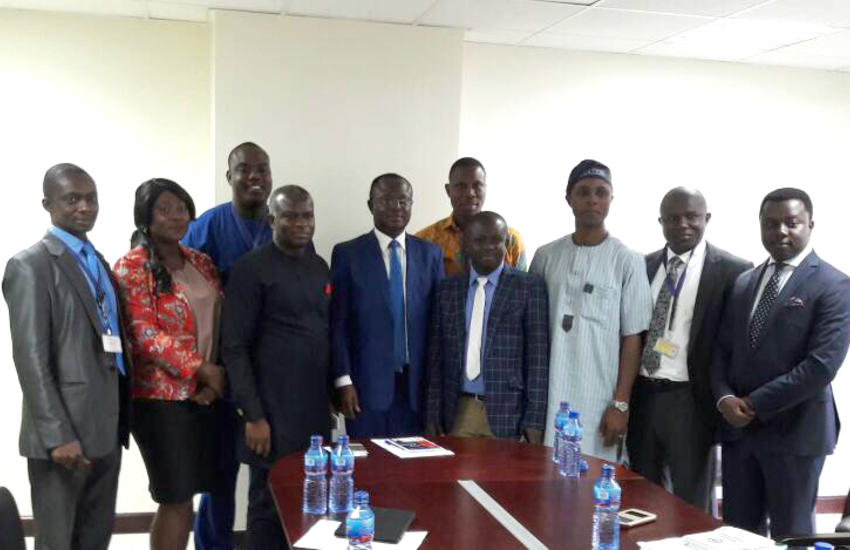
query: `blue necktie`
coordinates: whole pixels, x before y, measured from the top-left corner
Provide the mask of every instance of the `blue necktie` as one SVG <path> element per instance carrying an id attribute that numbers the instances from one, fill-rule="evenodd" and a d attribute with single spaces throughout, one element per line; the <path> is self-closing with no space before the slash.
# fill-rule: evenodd
<path id="1" fill-rule="evenodd" d="M 404 288 L 402 266 L 400 255 L 400 244 L 394 239 L 390 244 L 390 273 L 389 277 L 390 289 L 390 304 L 393 321 L 393 331 L 394 353 L 396 361 L 395 370 L 400 372 L 406 363 L 406 329 L 404 305 Z"/>

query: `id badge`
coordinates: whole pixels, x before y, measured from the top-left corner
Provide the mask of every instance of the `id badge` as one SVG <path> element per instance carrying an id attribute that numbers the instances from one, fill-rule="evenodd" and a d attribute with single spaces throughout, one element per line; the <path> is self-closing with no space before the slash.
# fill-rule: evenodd
<path id="1" fill-rule="evenodd" d="M 111 353 L 123 353 L 121 339 L 119 336 L 107 334 L 102 334 L 102 339 L 104 351 Z"/>
<path id="2" fill-rule="evenodd" d="M 679 346 L 671 341 L 663 338 L 657 340 L 653 349 L 656 352 L 671 359 L 675 359 L 677 357 L 679 350 Z"/>

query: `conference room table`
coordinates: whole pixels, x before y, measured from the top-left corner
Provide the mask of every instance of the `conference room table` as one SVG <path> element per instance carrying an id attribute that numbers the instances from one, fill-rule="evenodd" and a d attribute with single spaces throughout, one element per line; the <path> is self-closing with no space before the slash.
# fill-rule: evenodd
<path id="1" fill-rule="evenodd" d="M 416 514 L 410 530 L 428 532 L 421 549 L 467 549 L 494 550 L 522 548 L 520 541 L 457 481 L 472 480 L 548 549 L 582 550 L 590 548 L 594 502 L 592 490 L 604 461 L 586 455 L 589 468 L 579 479 L 560 477 L 551 458 L 552 448 L 503 440 L 480 438 L 433 437 L 429 439 L 454 452 L 453 456 L 401 459 L 368 440 L 361 441 L 368 450 L 368 457 L 356 458 L 354 476 L 356 489 L 368 490 L 372 506 L 412 510 Z M 657 521 L 620 531 L 620 550 L 638 549 L 637 542 L 712 530 L 722 523 L 629 470 L 618 466 L 615 477 L 622 488 L 621 509 L 638 508 L 658 514 Z M 344 521 L 344 516 L 318 516 L 302 513 L 303 453 L 295 453 L 279 460 L 270 472 L 269 483 L 290 547 L 322 517 Z"/>

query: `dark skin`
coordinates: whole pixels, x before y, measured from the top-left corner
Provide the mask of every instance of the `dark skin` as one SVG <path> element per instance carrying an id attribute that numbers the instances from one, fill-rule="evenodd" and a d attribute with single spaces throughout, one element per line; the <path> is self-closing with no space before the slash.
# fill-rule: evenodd
<path id="1" fill-rule="evenodd" d="M 87 241 L 87 232 L 93 228 L 99 212 L 98 196 L 95 183 L 88 175 L 80 173 L 69 173 L 59 177 L 51 182 L 46 189 L 47 194 L 42 201 L 43 207 L 49 212 L 52 224 L 83 241 Z M 71 470 L 86 469 L 91 468 L 91 461 L 84 456 L 80 442 L 75 440 L 51 449 L 50 454 L 51 460 Z"/>
<path id="2" fill-rule="evenodd" d="M 185 264 L 185 259 L 180 249 L 179 243 L 187 231 L 190 220 L 190 215 L 188 207 L 177 195 L 169 191 L 165 191 L 158 196 L 154 204 L 151 221 L 148 227 L 148 233 L 155 253 L 162 263 L 170 270 L 178 270 L 183 268 Z M 200 366 L 196 372 L 196 376 L 199 383 L 199 390 L 189 399 L 201 405 L 209 405 L 224 393 L 225 381 L 225 371 L 221 366 L 205 361 Z"/>
<path id="3" fill-rule="evenodd" d="M 446 193 L 449 197 L 453 210 L 452 214 L 455 222 L 462 229 L 470 218 L 482 210 L 486 195 L 486 175 L 483 169 L 476 166 L 470 167 L 458 167 L 450 173 L 449 181 L 445 186 Z"/>
<path id="4" fill-rule="evenodd" d="M 680 255 L 691 250 L 700 243 L 703 238 L 706 227 L 711 218 L 711 214 L 707 212 L 706 201 L 699 191 L 680 187 L 667 193 L 661 203 L 659 219 L 667 245 L 675 254 Z"/>
<path id="5" fill-rule="evenodd" d="M 377 230 L 390 237 L 395 238 L 402 234 L 409 222 L 411 216 L 413 200 L 413 192 L 412 187 L 405 179 L 394 177 L 384 177 L 377 182 L 373 189 L 367 205 L 373 217 L 373 222 Z M 337 389 L 337 396 L 340 410 L 346 418 L 353 419 L 361 410 L 357 391 L 353 384 L 348 384 Z"/>
<path id="6" fill-rule="evenodd" d="M 305 197 L 296 196 L 290 197 L 283 193 L 278 193 L 273 197 L 270 210 L 274 244 L 283 254 L 293 257 L 303 257 L 306 253 L 315 231 L 314 205 L 309 195 Z M 245 432 L 246 446 L 253 452 L 266 458 L 271 450 L 271 434 L 269 422 L 264 417 L 256 420 L 245 422 Z"/>
<path id="7" fill-rule="evenodd" d="M 600 178 L 590 178 L 579 179 L 565 198 L 572 209 L 575 219 L 575 231 L 572 236 L 575 244 L 582 246 L 593 246 L 601 244 L 608 236 L 605 223 L 613 197 L 613 189 L 610 183 Z M 613 400 L 627 402 L 629 401 L 633 384 L 639 368 L 642 344 L 642 334 L 622 336 L 617 379 Z M 627 429 L 629 413 L 609 406 L 603 415 L 599 428 L 605 446 L 613 446 L 624 437 Z"/>
<path id="8" fill-rule="evenodd" d="M 499 217 L 494 216 L 485 218 L 477 217 L 468 223 L 463 236 L 462 244 L 464 253 L 472 266 L 479 275 L 487 276 L 502 265 L 507 252 L 508 228 L 504 220 Z M 521 440 L 536 444 L 542 444 L 543 432 L 532 428 L 522 428 L 522 435 Z"/>
<path id="9" fill-rule="evenodd" d="M 267 201 L 272 188 L 272 177 L 268 155 L 259 148 L 251 146 L 244 146 L 234 151 L 229 158 L 226 176 L 228 182 L 232 189 L 232 201 L 239 215 L 248 219 L 261 219 L 267 215 Z"/>
<path id="10" fill-rule="evenodd" d="M 803 202 L 797 198 L 784 201 L 769 201 L 763 206 L 760 216 L 761 239 L 764 247 L 775 261 L 786 261 L 798 255 L 805 249 L 809 242 L 814 223 Z M 727 423 L 736 428 L 743 428 L 755 418 L 756 412 L 747 396 L 731 396 L 723 399 L 719 404 L 720 411 Z"/>

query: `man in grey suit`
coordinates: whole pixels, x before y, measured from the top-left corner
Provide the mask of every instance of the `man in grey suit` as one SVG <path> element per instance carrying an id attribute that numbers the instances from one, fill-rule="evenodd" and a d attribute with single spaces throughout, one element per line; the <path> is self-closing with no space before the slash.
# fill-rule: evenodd
<path id="1" fill-rule="evenodd" d="M 109 267 L 85 236 L 95 222 L 99 211 L 95 182 L 83 169 L 71 164 L 58 164 L 45 173 L 42 205 L 50 214 L 52 225 L 42 240 L 13 257 L 7 264 L 1 288 L 9 308 L 14 361 L 23 393 L 22 421 L 19 444 L 21 454 L 27 458 L 36 531 L 35 544 L 36 550 L 106 550 L 111 536 L 121 456 L 120 446 L 128 444 L 130 358 L 123 337 L 118 297 Z"/>

